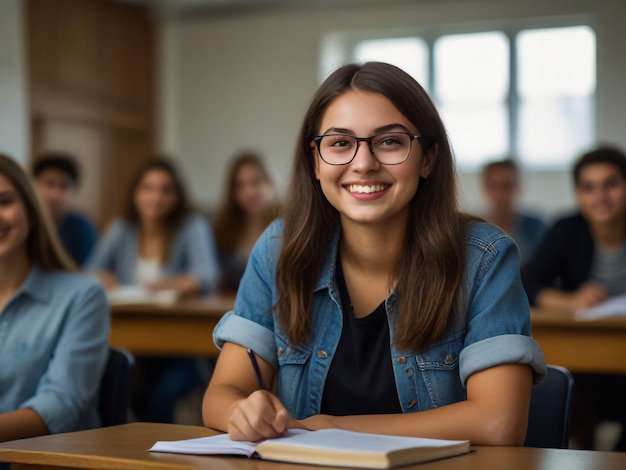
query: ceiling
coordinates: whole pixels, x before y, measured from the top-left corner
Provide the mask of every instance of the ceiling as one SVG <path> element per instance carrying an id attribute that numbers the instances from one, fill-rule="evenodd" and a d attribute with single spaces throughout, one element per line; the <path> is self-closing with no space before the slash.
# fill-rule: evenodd
<path id="1" fill-rule="evenodd" d="M 158 14 L 162 16 L 190 17 L 203 16 L 216 16 L 248 14 L 271 10 L 308 10 L 323 7 L 333 7 L 337 8 L 348 7 L 415 3 L 434 0 L 117 0 L 123 2 L 141 4 L 145 5 L 152 9 Z"/>

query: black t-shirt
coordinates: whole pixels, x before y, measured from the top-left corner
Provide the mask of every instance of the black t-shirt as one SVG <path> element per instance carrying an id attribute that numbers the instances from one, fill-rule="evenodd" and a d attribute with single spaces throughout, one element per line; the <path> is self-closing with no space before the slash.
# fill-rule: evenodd
<path id="1" fill-rule="evenodd" d="M 345 415 L 402 413 L 394 378 L 391 356 L 389 330 L 384 300 L 372 313 L 362 318 L 354 318 L 350 300 L 339 259 L 338 258 L 336 277 L 342 305 L 343 327 L 340 339 L 326 379 L 321 406 L 321 413 L 338 416 Z"/>

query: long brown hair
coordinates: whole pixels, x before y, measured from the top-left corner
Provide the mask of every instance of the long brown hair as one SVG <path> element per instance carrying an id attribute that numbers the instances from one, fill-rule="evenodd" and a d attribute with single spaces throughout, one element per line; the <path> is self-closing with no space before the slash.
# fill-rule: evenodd
<path id="1" fill-rule="evenodd" d="M 77 270 L 76 265 L 62 247 L 51 219 L 35 190 L 27 174 L 13 159 L 4 154 L 0 154 L 0 173 L 6 177 L 16 189 L 25 207 L 29 223 L 29 233 L 26 240 L 26 247 L 29 260 L 44 269 L 73 271 Z"/>
<path id="2" fill-rule="evenodd" d="M 228 185 L 226 189 L 225 196 L 221 206 L 215 217 L 214 229 L 217 249 L 221 254 L 229 254 L 234 252 L 243 234 L 242 228 L 245 224 L 245 220 L 247 215 L 243 209 L 236 201 L 236 187 L 238 175 L 242 167 L 247 165 L 254 166 L 260 173 L 265 181 L 271 184 L 271 178 L 261 159 L 257 154 L 250 152 L 245 152 L 238 155 L 231 164 L 228 175 Z M 268 226 L 276 217 L 279 210 L 277 204 L 271 203 L 262 214 Z"/>
<path id="3" fill-rule="evenodd" d="M 420 351 L 444 336 L 455 307 L 455 297 L 463 276 L 464 261 L 463 226 L 466 218 L 458 212 L 454 163 L 444 126 L 430 98 L 416 81 L 397 67 L 383 63 L 371 62 L 363 65 L 352 64 L 341 67 L 326 79 L 313 98 L 304 119 L 297 141 L 284 225 L 283 242 L 277 266 L 277 304 L 279 322 L 293 344 L 299 344 L 310 336 L 313 289 L 321 268 L 322 258 L 319 254 L 326 251 L 327 242 L 339 225 L 339 213 L 326 199 L 315 176 L 315 155 L 310 143 L 319 132 L 323 115 L 332 101 L 347 91 L 356 89 L 384 95 L 418 129 L 422 148 L 436 153 L 436 162 L 427 180 L 423 178 L 411 202 L 405 240 L 397 263 L 395 276 L 399 307 L 394 345 L 400 349 Z"/>
<path id="4" fill-rule="evenodd" d="M 174 238 L 185 220 L 193 210 L 189 201 L 189 197 L 182 177 L 176 165 L 167 157 L 157 156 L 148 161 L 138 169 L 133 178 L 128 192 L 125 213 L 126 219 L 140 228 L 140 216 L 135 203 L 135 195 L 142 180 L 146 174 L 152 171 L 162 171 L 168 174 L 173 184 L 177 197 L 176 205 L 163 222 L 163 228 L 165 235 L 165 249 L 161 259 L 166 260 L 169 256 Z"/>

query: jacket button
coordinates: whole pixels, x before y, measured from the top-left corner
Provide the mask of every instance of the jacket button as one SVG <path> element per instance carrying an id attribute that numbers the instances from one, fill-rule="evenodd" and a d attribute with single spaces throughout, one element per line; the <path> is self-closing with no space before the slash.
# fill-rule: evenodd
<path id="1" fill-rule="evenodd" d="M 452 364 L 454 361 L 454 356 L 452 354 L 448 354 L 445 359 L 445 364 Z"/>
<path id="2" fill-rule="evenodd" d="M 405 356 L 399 356 L 396 360 L 397 362 L 401 364 L 404 364 L 408 361 L 407 360 Z"/>
<path id="3" fill-rule="evenodd" d="M 277 356 L 280 357 L 283 353 L 283 347 L 279 347 L 277 350 Z"/>
<path id="4" fill-rule="evenodd" d="M 325 359 L 329 356 L 328 355 L 325 351 L 321 350 L 317 352 L 317 356 L 323 359 Z"/>
<path id="5" fill-rule="evenodd" d="M 412 399 L 414 400 L 409 401 L 408 406 L 407 404 L 408 408 L 412 408 L 413 407 L 417 404 L 416 400 Z"/>

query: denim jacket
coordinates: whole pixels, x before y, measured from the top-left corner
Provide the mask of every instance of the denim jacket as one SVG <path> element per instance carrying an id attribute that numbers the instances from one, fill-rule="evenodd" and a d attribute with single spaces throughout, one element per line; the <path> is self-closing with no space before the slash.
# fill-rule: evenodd
<path id="1" fill-rule="evenodd" d="M 519 254 L 516 244 L 500 230 L 486 223 L 472 223 L 467 226 L 465 237 L 465 269 L 464 284 L 457 299 L 459 313 L 449 329 L 446 337 L 421 352 L 399 350 L 390 345 L 396 389 L 403 412 L 421 411 L 461 401 L 466 399 L 465 383 L 472 373 L 503 364 L 526 364 L 532 368 L 535 382 L 539 382 L 545 373 L 545 362 L 539 346 L 530 336 L 529 306 L 519 275 Z M 272 224 L 261 237 L 252 252 L 235 301 L 234 310 L 223 317 L 214 331 L 214 339 L 217 346 L 230 342 L 252 349 L 277 370 L 279 399 L 297 420 L 319 414 L 326 377 L 341 335 L 342 321 L 341 304 L 335 278 L 335 266 L 340 235 L 339 229 L 329 244 L 314 292 L 312 311 L 312 335 L 303 345 L 293 346 L 278 324 L 276 311 L 270 310 L 278 298 L 275 280 L 276 264 L 281 245 L 282 221 Z M 394 337 L 396 320 L 398 314 L 397 295 L 394 290 L 385 301 L 391 339 Z"/>

